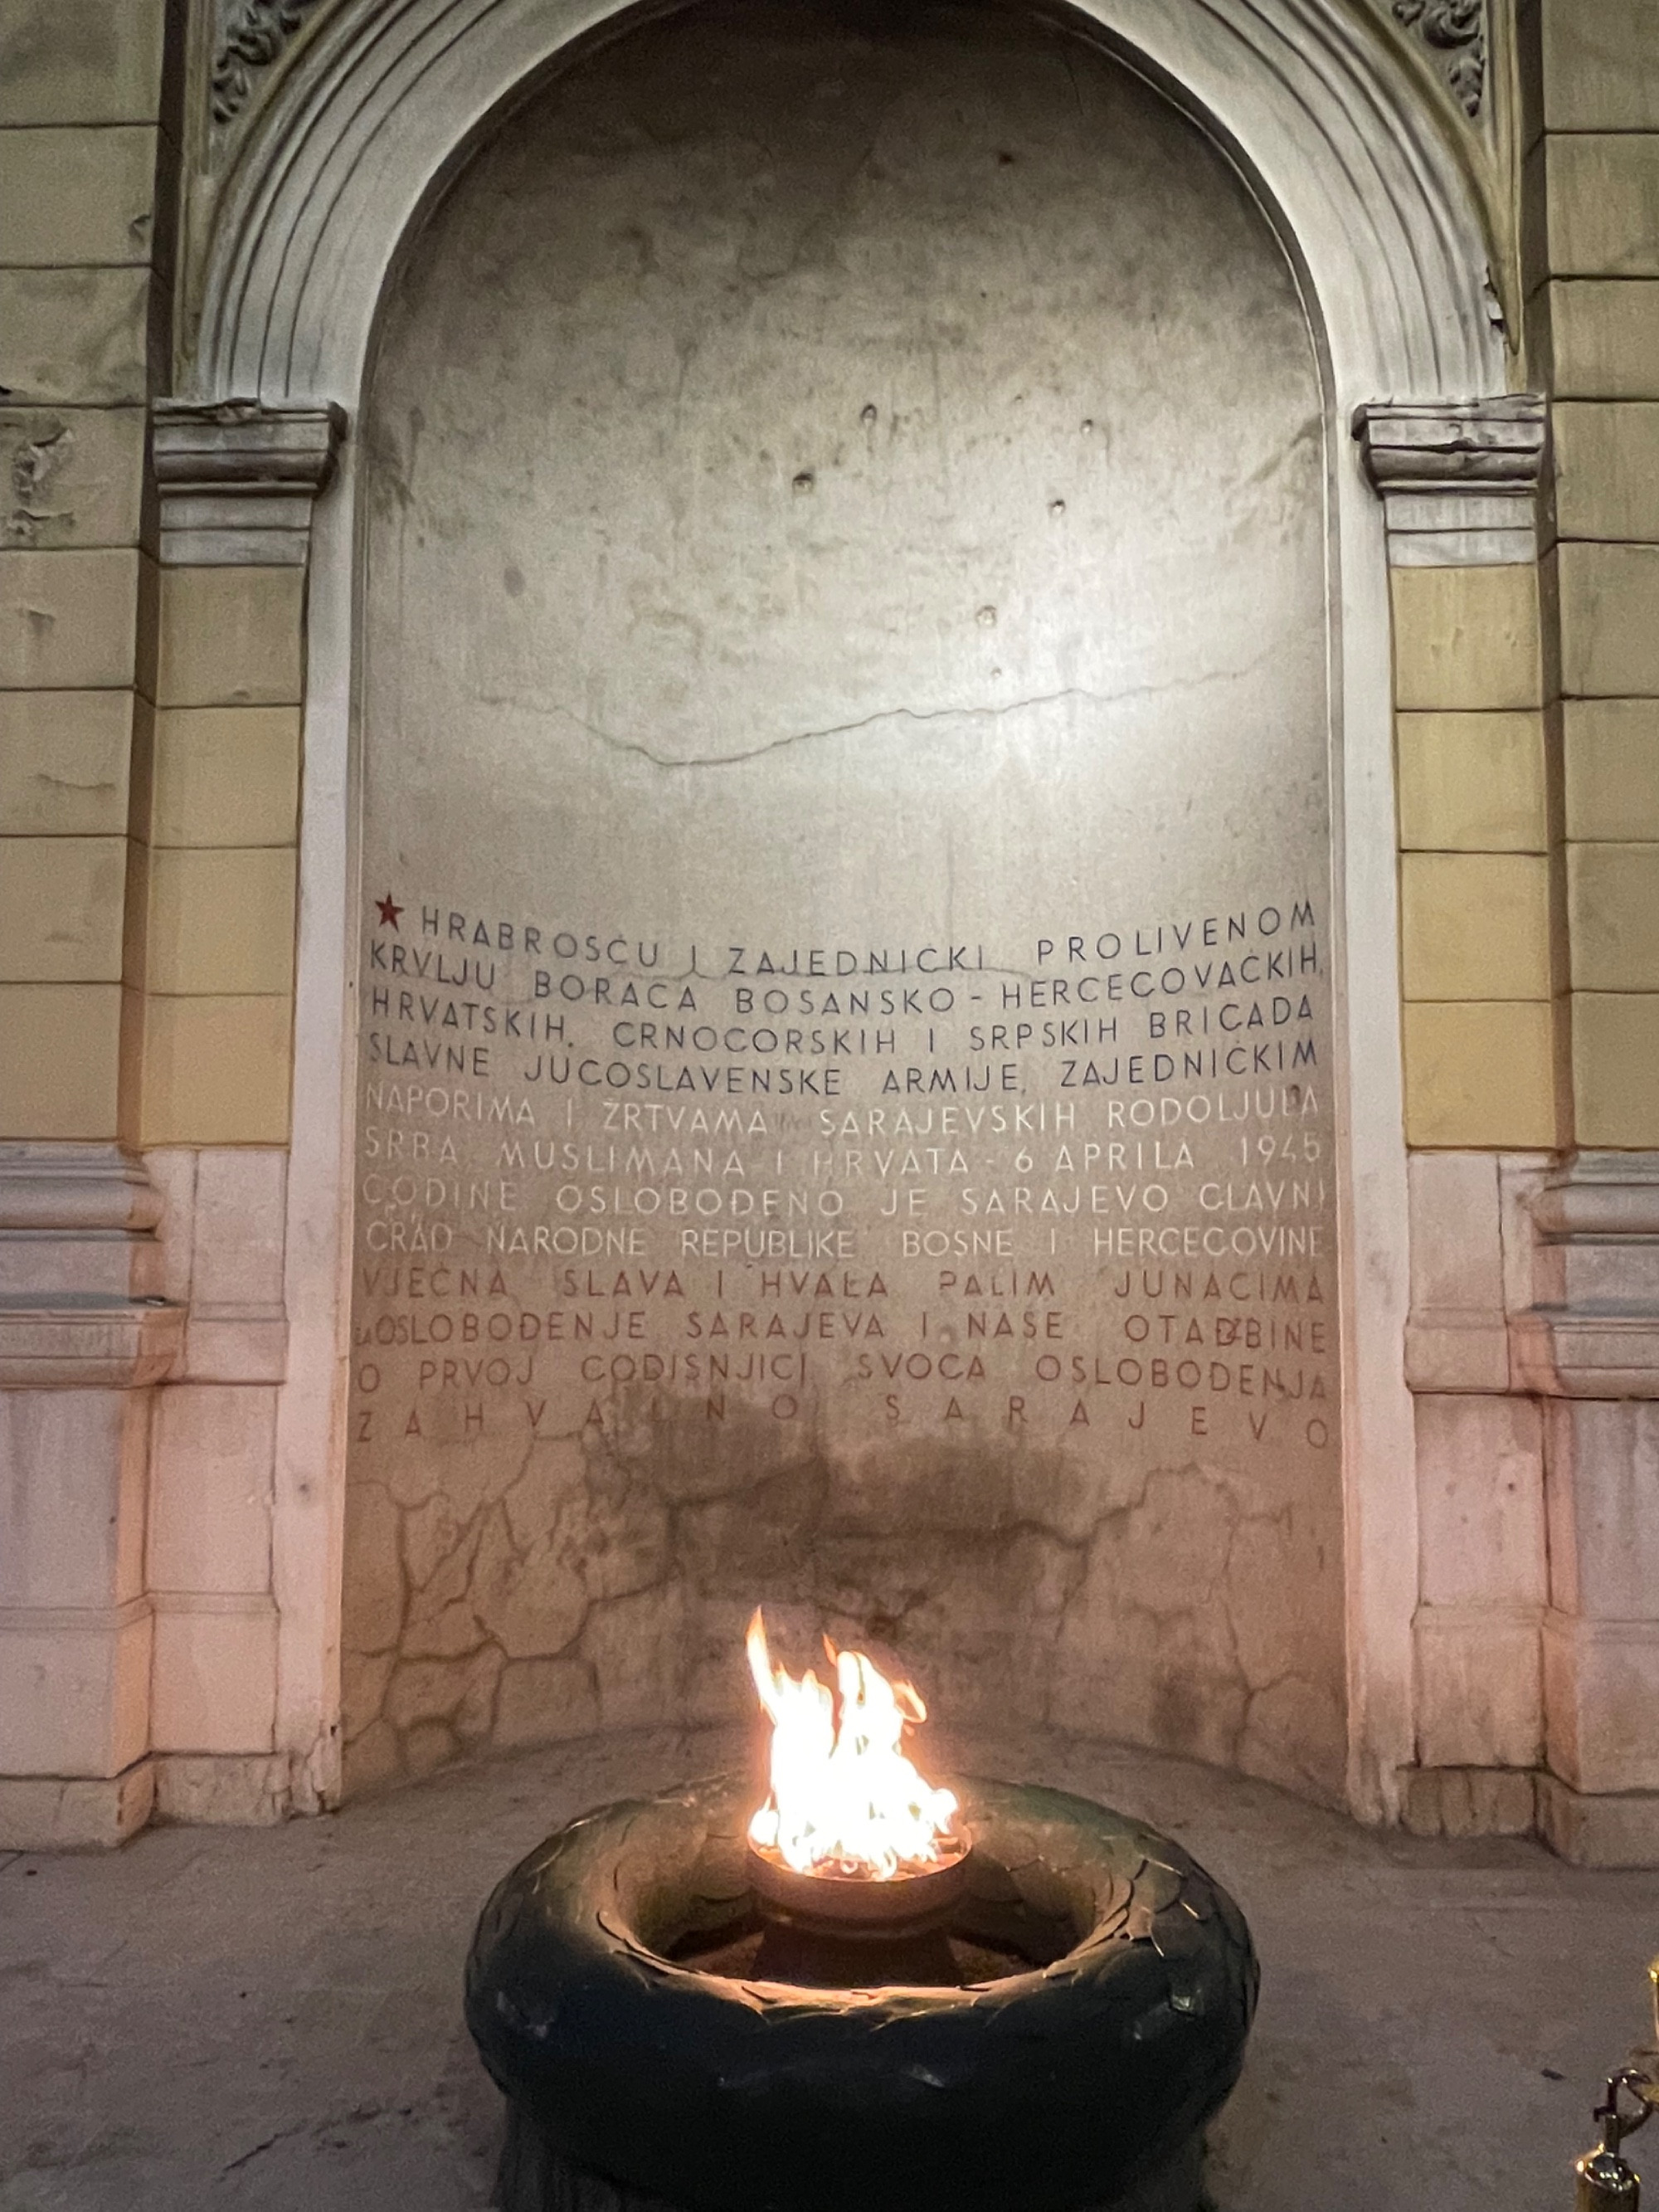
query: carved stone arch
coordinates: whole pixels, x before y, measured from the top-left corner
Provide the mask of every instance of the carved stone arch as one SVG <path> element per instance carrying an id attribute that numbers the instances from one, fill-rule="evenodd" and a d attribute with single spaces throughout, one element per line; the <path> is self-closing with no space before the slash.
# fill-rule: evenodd
<path id="1" fill-rule="evenodd" d="M 1488 308 L 1486 246 L 1468 179 L 1437 119 L 1377 31 L 1334 0 L 1074 0 L 1074 17 L 1098 27 L 1124 58 L 1146 69 L 1240 157 L 1305 268 L 1328 342 L 1338 405 L 1375 398 L 1472 398 L 1503 386 L 1503 342 Z M 384 275 L 428 192 L 489 117 L 563 51 L 628 13 L 611 0 L 386 0 L 345 6 L 322 25 L 239 149 L 205 259 L 202 313 L 188 378 L 194 397 L 356 400 Z"/>
<path id="2" fill-rule="evenodd" d="M 1339 1090 L 1349 1140 L 1341 1185 L 1350 1802 L 1361 1818 L 1389 1818 L 1414 1741 L 1412 1624 L 1419 1577 L 1413 1413 L 1402 1365 L 1407 1287 L 1406 1157 L 1402 1127 L 1389 573 L 1382 514 L 1346 426 L 1364 402 L 1470 402 L 1504 390 L 1506 368 L 1476 192 L 1441 118 L 1379 28 L 1341 0 L 1080 0 L 1073 11 L 1229 150 L 1296 262 L 1325 361 L 1329 453 Z M 348 0 L 311 33 L 236 151 L 202 261 L 201 319 L 182 388 L 196 400 L 357 409 L 387 273 L 429 198 L 493 117 L 577 42 L 625 19 L 612 0 Z M 338 1787 L 339 1639 L 350 1235 L 352 951 L 356 905 L 353 698 L 356 545 L 353 441 L 347 440 L 334 488 L 317 504 L 311 544 L 295 1081 L 287 1243 L 291 1372 L 279 1406 L 273 1547 L 279 1628 L 278 1745 L 293 1759 L 300 1803 L 325 1802 Z"/>

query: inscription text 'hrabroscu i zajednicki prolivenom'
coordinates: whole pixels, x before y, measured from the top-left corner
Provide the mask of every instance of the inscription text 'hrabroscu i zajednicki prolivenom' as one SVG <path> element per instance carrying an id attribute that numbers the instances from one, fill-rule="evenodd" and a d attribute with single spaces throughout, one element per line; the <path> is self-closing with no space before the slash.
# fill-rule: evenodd
<path id="1" fill-rule="evenodd" d="M 352 1421 L 358 1442 L 569 1432 L 600 1422 L 617 1393 L 664 1419 L 691 1400 L 715 1423 L 743 1404 L 772 1420 L 848 1430 L 994 1431 L 1079 1442 L 1116 1430 L 1249 1450 L 1332 1446 L 1336 1366 L 1327 953 L 1318 901 L 1294 887 L 1243 908 L 1053 928 L 1023 943 L 667 944 L 628 930 L 456 910 L 428 886 L 395 884 L 372 902 L 365 958 Z"/>

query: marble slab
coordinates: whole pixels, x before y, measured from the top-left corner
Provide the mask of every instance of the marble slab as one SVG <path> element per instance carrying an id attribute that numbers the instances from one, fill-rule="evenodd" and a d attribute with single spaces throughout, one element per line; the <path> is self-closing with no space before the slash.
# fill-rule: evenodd
<path id="1" fill-rule="evenodd" d="M 1047 1723 L 1201 1755 L 1336 1800 L 1345 1758 L 1325 436 L 1315 354 L 1290 266 L 1225 157 L 1145 83 L 1063 31 L 953 10 L 949 34 L 758 9 L 641 29 L 593 52 L 517 112 L 457 183 L 406 259 L 386 315 L 365 439 L 363 902 L 344 1638 L 348 1786 L 422 1770 L 477 1748 L 745 1710 L 741 1626 L 764 1600 L 798 1660 L 818 1627 L 896 1655 L 942 1711 Z"/>

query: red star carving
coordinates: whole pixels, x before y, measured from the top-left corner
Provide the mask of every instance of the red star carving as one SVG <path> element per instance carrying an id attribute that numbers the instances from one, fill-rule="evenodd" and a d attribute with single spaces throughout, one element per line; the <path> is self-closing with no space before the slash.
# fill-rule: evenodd
<path id="1" fill-rule="evenodd" d="M 392 895 L 389 894 L 375 902 L 378 906 L 380 925 L 392 927 L 395 931 L 398 927 L 398 916 L 405 909 L 393 902 Z"/>

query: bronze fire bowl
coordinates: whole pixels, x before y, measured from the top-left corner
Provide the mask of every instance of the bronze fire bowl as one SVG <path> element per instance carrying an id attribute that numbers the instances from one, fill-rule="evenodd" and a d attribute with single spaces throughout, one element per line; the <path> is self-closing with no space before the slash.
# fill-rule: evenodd
<path id="1" fill-rule="evenodd" d="M 965 1892 L 969 1878 L 970 1838 L 954 1838 L 955 1850 L 934 1866 L 885 1879 L 801 1872 L 789 1867 L 775 1852 L 748 1842 L 744 1864 L 754 1892 L 763 1908 L 806 1927 L 822 1927 L 846 1938 L 865 1933 L 881 1937 L 925 1931 L 946 1921 Z"/>

